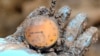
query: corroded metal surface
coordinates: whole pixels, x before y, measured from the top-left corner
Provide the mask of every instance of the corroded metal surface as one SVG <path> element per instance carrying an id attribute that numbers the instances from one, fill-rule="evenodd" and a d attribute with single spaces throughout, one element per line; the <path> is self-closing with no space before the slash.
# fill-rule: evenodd
<path id="1" fill-rule="evenodd" d="M 58 27 L 56 23 L 53 23 L 55 22 L 51 20 L 50 17 L 42 16 L 38 16 L 36 17 L 32 17 L 35 18 L 32 22 L 30 26 L 28 27 L 26 27 L 25 32 L 25 37 L 28 42 L 33 46 L 35 46 L 35 47 L 40 49 L 43 48 L 47 48 L 53 45 L 54 43 L 55 45 L 55 43 L 59 37 L 59 32 Z"/>

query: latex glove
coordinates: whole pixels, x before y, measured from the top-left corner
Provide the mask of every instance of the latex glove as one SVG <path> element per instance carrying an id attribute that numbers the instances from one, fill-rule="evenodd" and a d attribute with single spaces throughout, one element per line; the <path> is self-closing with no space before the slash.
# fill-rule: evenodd
<path id="1" fill-rule="evenodd" d="M 43 56 L 43 55 L 35 52 L 27 48 L 22 44 L 18 42 L 12 42 L 8 41 L 4 38 L 0 38 L 0 56 Z M 10 37 L 10 36 L 9 35 L 9 37 Z"/>
<path id="2" fill-rule="evenodd" d="M 41 7 L 37 9 L 30 14 L 29 15 L 22 24 L 18 27 L 16 32 L 13 34 L 9 36 L 4 39 L 1 38 L 0 41 L 0 56 L 16 56 L 14 55 L 19 56 L 26 56 L 24 55 L 29 56 L 63 56 L 61 55 L 70 56 L 82 56 L 82 53 L 84 53 L 84 50 L 88 47 L 89 47 L 92 42 L 94 42 L 91 40 L 96 40 L 98 39 L 94 37 L 97 37 L 97 33 L 98 29 L 95 27 L 91 27 L 86 30 L 85 27 L 87 18 L 86 14 L 82 13 L 80 13 L 73 19 L 67 24 L 69 25 L 66 25 L 66 21 L 68 18 L 70 14 L 71 9 L 70 11 L 69 7 L 66 6 L 61 8 L 55 16 L 53 13 L 52 17 L 56 18 L 60 28 L 62 31 L 63 32 L 59 32 L 63 35 L 65 43 L 64 44 L 64 48 L 69 48 L 66 50 L 67 51 L 58 55 L 53 52 L 52 53 L 48 53 L 42 54 L 34 52 L 34 49 L 33 51 L 27 47 L 26 46 L 22 41 L 23 41 L 23 38 L 20 38 L 20 36 L 24 36 L 24 32 L 26 27 L 31 23 L 32 23 L 31 18 L 32 20 L 32 17 L 39 15 L 45 16 L 49 16 L 48 14 L 49 12 L 47 8 L 41 6 Z M 65 28 L 65 30 L 61 29 L 64 28 Z M 28 50 L 30 51 L 27 51 Z"/>
<path id="3" fill-rule="evenodd" d="M 70 24 L 66 27 L 66 31 L 64 37 L 65 35 L 65 43 L 66 47 L 70 48 L 69 49 L 67 54 L 67 52 L 62 54 L 58 55 L 59 56 L 63 55 L 72 56 L 79 55 L 84 52 L 85 48 L 89 47 L 92 42 L 93 38 L 96 40 L 94 37 L 96 37 L 97 29 L 96 27 L 91 27 L 87 29 L 87 30 L 82 33 L 78 33 L 76 32 L 82 31 L 83 26 L 82 23 L 83 22 L 77 23 L 78 22 L 80 21 L 77 19 L 73 19 L 73 20 L 68 23 Z M 0 38 L 0 56 L 49 56 L 47 55 L 52 56 L 57 56 L 55 53 L 51 53 L 43 54 L 37 53 L 34 51 L 33 51 L 30 49 L 26 47 L 25 46 L 22 42 L 18 41 L 13 40 L 15 41 L 13 41 L 7 40 L 10 39 L 12 40 L 14 37 L 13 38 L 11 34 L 10 36 L 8 36 L 5 38 Z M 83 14 L 81 15 L 75 18 L 78 18 L 79 17 L 79 18 L 83 16 L 85 14 Z M 77 34 L 75 35 L 71 34 L 69 35 L 67 34 L 72 33 Z M 75 20 L 77 25 L 78 26 L 73 25 L 76 23 L 74 22 Z M 69 31 L 69 27 L 71 27 L 70 29 Z M 74 31 L 75 30 L 78 29 L 76 30 L 78 31 Z M 78 35 L 78 37 L 74 37 L 77 36 Z M 85 18 L 84 16 L 83 18 Z M 70 54 L 71 53 L 73 54 Z"/>

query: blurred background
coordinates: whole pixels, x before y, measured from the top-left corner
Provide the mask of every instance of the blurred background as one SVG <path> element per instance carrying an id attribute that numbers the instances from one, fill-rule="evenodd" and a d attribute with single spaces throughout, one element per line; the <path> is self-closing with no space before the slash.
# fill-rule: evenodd
<path id="1" fill-rule="evenodd" d="M 15 32 L 16 31 L 16 27 L 21 23 L 30 12 L 37 8 L 41 6 L 45 6 L 49 8 L 50 4 L 50 1 L 52 0 L 0 0 L 0 36 L 3 37 L 4 37 Z M 56 10 L 57 10 L 61 7 L 65 5 L 67 5 L 72 9 L 71 18 L 80 12 L 86 12 L 88 14 L 89 22 L 88 21 L 89 26 L 94 26 L 98 27 L 99 31 L 99 36 L 100 34 L 100 0 L 57 0 Z M 90 48 L 89 52 L 85 54 L 87 55 L 85 56 L 100 56 L 100 40 L 96 43 L 96 44 L 91 47 Z M 100 39 L 100 35 L 99 38 Z"/>

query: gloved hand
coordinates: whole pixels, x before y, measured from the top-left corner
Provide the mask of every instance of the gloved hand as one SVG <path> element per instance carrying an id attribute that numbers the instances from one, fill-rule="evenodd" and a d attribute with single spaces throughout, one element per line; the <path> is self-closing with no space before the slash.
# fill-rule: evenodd
<path id="1" fill-rule="evenodd" d="M 66 24 L 67 19 L 69 18 L 70 14 L 71 11 L 69 7 L 65 6 L 60 9 L 59 10 L 56 14 L 54 12 L 52 8 L 53 6 L 54 8 L 55 0 L 53 0 L 53 2 L 51 3 L 53 3 L 50 10 L 47 9 L 49 8 L 42 7 L 42 6 L 34 11 L 30 14 L 29 15 L 22 24 L 18 27 L 16 32 L 14 34 L 10 35 L 5 38 L 0 38 L 0 56 L 65 56 L 63 55 L 68 56 L 82 56 L 84 53 L 86 49 L 87 48 L 89 47 L 91 43 L 96 41 L 99 38 L 95 38 L 97 37 L 98 29 L 95 27 L 90 27 L 86 29 L 87 21 L 86 22 L 87 18 L 86 14 L 82 13 L 80 13 L 73 19 L 68 23 L 68 21 Z M 40 23 L 43 20 L 39 21 L 38 22 L 39 24 L 36 24 L 37 22 L 33 21 L 36 20 L 36 21 L 38 20 L 33 18 L 37 16 L 39 18 L 38 16 L 47 16 L 50 20 L 50 18 L 54 18 L 54 19 L 55 21 L 53 21 L 51 21 L 55 23 L 55 22 L 56 20 L 57 25 L 58 24 L 57 26 L 55 25 L 56 26 L 54 27 L 58 27 L 60 31 L 60 35 L 58 39 L 57 38 L 57 43 L 55 44 L 59 45 L 61 45 L 60 46 L 56 48 L 55 49 L 56 51 L 59 50 L 59 47 L 63 50 L 61 50 L 62 52 L 58 54 L 57 53 L 53 51 L 49 53 L 38 53 L 34 50 L 32 50 L 28 47 L 26 47 L 26 46 L 23 41 L 24 41 L 24 38 L 21 38 L 22 35 L 24 37 L 25 32 L 25 28 L 29 26 L 32 23 L 37 25 L 39 26 Z M 60 39 L 61 41 L 62 43 L 59 44 L 59 40 Z M 36 36 L 40 36 L 38 33 Z M 64 46 L 61 46 L 62 44 L 63 43 L 63 45 Z M 30 40 L 25 39 L 28 41 Z M 36 29 L 38 30 L 40 28 Z M 45 30 L 44 33 L 46 33 Z M 41 36 L 43 37 L 42 34 Z M 43 38 L 42 40 L 44 40 Z M 44 27 L 44 24 L 43 25 Z M 63 42 L 62 41 L 65 41 Z"/>
<path id="2" fill-rule="evenodd" d="M 96 27 L 91 27 L 86 30 L 82 33 L 78 34 L 77 31 L 74 30 L 78 30 L 79 33 L 81 31 L 83 26 L 79 25 L 81 24 L 79 21 L 79 19 L 76 19 L 79 17 L 80 18 L 84 15 L 79 15 L 81 16 L 77 16 L 74 20 L 73 18 L 69 23 L 69 24 L 66 29 L 67 31 L 66 33 L 65 31 L 65 36 L 66 42 L 65 40 L 65 45 L 67 45 L 68 49 L 69 47 L 68 53 L 61 54 L 57 56 L 64 55 L 73 56 L 78 55 L 84 52 L 85 49 L 89 46 L 91 46 L 89 45 L 93 42 L 93 38 L 96 40 L 98 38 L 94 38 L 94 37 L 98 37 L 96 35 L 98 30 L 97 29 Z M 58 55 L 53 54 L 52 55 L 50 54 L 43 54 L 37 53 L 34 51 L 33 51 L 30 49 L 26 47 L 25 46 L 24 44 L 19 41 L 10 41 L 6 39 L 11 39 L 15 37 L 11 37 L 13 36 L 11 35 L 9 36 L 8 36 L 5 38 L 0 38 L 0 56 L 48 56 L 48 55 L 52 56 L 56 56 Z M 67 34 L 72 33 L 74 34 L 70 35 L 72 34 L 69 35 Z M 75 37 L 72 36 L 75 36 L 78 35 L 76 38 L 75 40 Z M 75 34 L 77 35 L 72 35 Z M 70 54 L 71 53 L 73 54 Z"/>

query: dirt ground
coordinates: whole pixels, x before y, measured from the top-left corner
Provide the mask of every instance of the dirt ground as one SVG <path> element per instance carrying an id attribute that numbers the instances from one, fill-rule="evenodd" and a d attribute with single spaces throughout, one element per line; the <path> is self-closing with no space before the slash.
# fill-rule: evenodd
<path id="1" fill-rule="evenodd" d="M 0 36 L 1 36 L 3 37 L 13 33 L 14 31 L 15 33 L 16 28 L 25 18 L 31 11 L 40 6 L 44 6 L 49 7 L 50 5 L 50 0 L 0 0 Z M 99 33 L 100 31 L 100 0 L 57 0 L 57 4 L 56 9 L 57 10 L 61 7 L 65 5 L 68 5 L 72 10 L 71 16 L 70 19 L 78 13 L 81 12 L 86 12 L 88 14 L 89 20 L 89 26 L 93 25 L 98 27 L 99 29 Z M 86 52 L 86 56 L 100 56 L 100 49 L 99 51 L 100 47 L 99 49 L 100 45 L 100 40 L 97 42 L 97 43 L 91 47 L 90 46 L 90 50 L 87 54 Z M 99 39 L 100 39 L 100 36 L 99 35 Z M 99 34 L 100 35 L 100 32 Z"/>

